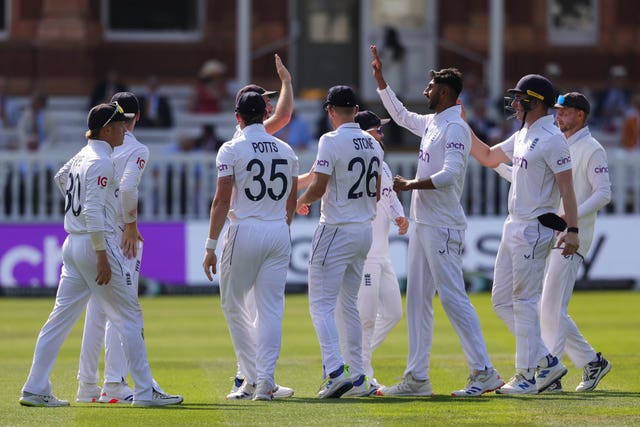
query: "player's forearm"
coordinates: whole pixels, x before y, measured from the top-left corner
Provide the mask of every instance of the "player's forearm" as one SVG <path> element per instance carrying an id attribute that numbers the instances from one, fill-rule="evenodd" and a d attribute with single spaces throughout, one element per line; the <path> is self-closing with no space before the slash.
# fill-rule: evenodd
<path id="1" fill-rule="evenodd" d="M 571 172 L 569 169 L 569 173 L 564 175 L 558 182 L 559 187 L 562 199 L 563 207 L 565 214 L 565 218 L 568 227 L 577 227 L 578 223 L 577 204 L 573 186 L 573 182 L 571 176 Z"/>
<path id="2" fill-rule="evenodd" d="M 209 238 L 217 240 L 221 232 L 227 217 L 230 207 L 230 202 L 228 201 L 214 200 L 211 210 L 210 217 Z"/>
<path id="3" fill-rule="evenodd" d="M 138 194 L 137 188 L 126 191 L 120 191 L 121 206 L 122 204 L 124 222 L 125 224 L 134 223 L 137 221 Z"/>
<path id="4" fill-rule="evenodd" d="M 288 124 L 291 118 L 293 111 L 293 93 L 291 81 L 289 78 L 282 81 L 279 98 L 273 115 L 264 122 L 265 130 L 270 134 L 274 134 Z"/>
<path id="5" fill-rule="evenodd" d="M 429 178 L 422 180 L 418 180 L 416 179 L 408 181 L 408 183 L 407 188 L 411 190 L 417 190 L 436 189 L 431 178 Z"/>

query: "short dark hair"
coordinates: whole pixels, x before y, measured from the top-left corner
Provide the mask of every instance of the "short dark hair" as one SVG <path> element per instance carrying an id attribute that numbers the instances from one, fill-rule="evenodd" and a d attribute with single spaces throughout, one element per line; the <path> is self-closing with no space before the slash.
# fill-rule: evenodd
<path id="1" fill-rule="evenodd" d="M 462 72 L 455 68 L 446 68 L 437 71 L 432 69 L 430 72 L 431 79 L 436 83 L 446 85 L 455 91 L 456 99 L 462 90 L 463 86 L 463 79 Z"/>
<path id="2" fill-rule="evenodd" d="M 257 114 L 253 113 L 249 114 L 245 114 L 238 112 L 238 113 L 242 119 L 245 124 L 245 126 L 248 126 L 254 124 L 262 124 L 264 119 L 264 112 L 259 113 Z"/>

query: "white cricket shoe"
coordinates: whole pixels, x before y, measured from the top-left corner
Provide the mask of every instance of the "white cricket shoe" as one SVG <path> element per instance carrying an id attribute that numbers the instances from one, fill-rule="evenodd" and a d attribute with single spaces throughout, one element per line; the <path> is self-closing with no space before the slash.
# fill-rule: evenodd
<path id="1" fill-rule="evenodd" d="M 332 398 L 340 398 L 345 393 L 353 387 L 353 383 L 349 380 L 348 374 L 345 367 L 343 365 L 341 374 L 331 378 L 331 374 L 326 378 L 320 388 L 318 395 L 319 399 Z"/>
<path id="2" fill-rule="evenodd" d="M 231 390 L 229 394 L 236 393 L 242 386 L 245 380 L 245 378 L 243 377 L 237 376 L 233 378 L 233 384 Z"/>
<path id="3" fill-rule="evenodd" d="M 243 384 L 236 392 L 230 393 L 226 396 L 226 400 L 251 400 L 256 388 L 255 384 L 250 384 L 246 381 L 244 381 Z"/>
<path id="4" fill-rule="evenodd" d="M 591 362 L 585 365 L 581 383 L 576 387 L 576 391 L 581 392 L 594 390 L 600 381 L 611 369 L 611 363 L 600 354 L 602 353 L 597 353 L 598 360 L 595 362 Z"/>
<path id="5" fill-rule="evenodd" d="M 274 395 L 273 390 L 274 388 L 270 382 L 265 380 L 261 380 L 257 382 L 257 385 L 253 394 L 252 400 L 256 401 L 260 400 L 261 401 L 269 401 L 274 399 Z"/>
<path id="6" fill-rule="evenodd" d="M 547 367 L 539 367 L 536 369 L 535 380 L 538 392 L 542 392 L 552 385 L 556 381 L 562 378 L 568 372 L 567 368 L 563 365 L 557 357 L 551 357 L 547 356 Z"/>
<path id="7" fill-rule="evenodd" d="M 132 406 L 141 407 L 152 407 L 179 404 L 183 402 L 183 397 L 180 395 L 173 395 L 165 393 L 162 393 L 154 389 L 153 388 L 152 396 L 152 400 L 133 400 Z"/>
<path id="8" fill-rule="evenodd" d="M 500 388 L 496 390 L 496 394 L 537 394 L 538 390 L 536 386 L 536 382 L 535 377 L 530 380 L 526 378 L 521 374 L 517 373 L 504 385 Z"/>
<path id="9" fill-rule="evenodd" d="M 127 382 L 123 380 L 123 381 L 117 383 L 115 382 L 105 382 L 103 385 L 102 392 L 99 399 L 99 403 L 114 404 L 131 404 L 134 399 L 134 391 L 129 387 Z"/>
<path id="10" fill-rule="evenodd" d="M 97 403 L 101 395 L 101 388 L 94 383 L 89 383 L 79 382 L 76 402 L 81 403 Z"/>
<path id="11" fill-rule="evenodd" d="M 353 381 L 353 387 L 342 395 L 344 397 L 365 397 L 370 396 L 373 392 L 369 379 L 363 374 Z"/>
<path id="12" fill-rule="evenodd" d="M 467 384 L 464 389 L 453 391 L 450 396 L 465 397 L 469 397 L 480 396 L 485 393 L 497 390 L 505 384 L 501 377 L 495 369 L 490 368 L 471 375 L 469 378 Z"/>
<path id="13" fill-rule="evenodd" d="M 376 391 L 376 395 L 381 396 L 433 396 L 432 387 L 429 379 L 423 380 L 419 380 L 415 379 L 412 373 L 407 373 L 401 382 L 390 387 L 383 386 Z"/>
<path id="14" fill-rule="evenodd" d="M 39 395 L 23 391 L 20 400 L 19 398 L 19 403 L 24 406 L 35 407 L 63 407 L 70 406 L 69 401 L 65 400 L 61 400 L 52 395 Z"/>
<path id="15" fill-rule="evenodd" d="M 282 399 L 292 397 L 294 394 L 294 390 L 291 388 L 283 386 L 276 384 L 274 388 L 272 390 L 273 398 L 276 399 Z"/>

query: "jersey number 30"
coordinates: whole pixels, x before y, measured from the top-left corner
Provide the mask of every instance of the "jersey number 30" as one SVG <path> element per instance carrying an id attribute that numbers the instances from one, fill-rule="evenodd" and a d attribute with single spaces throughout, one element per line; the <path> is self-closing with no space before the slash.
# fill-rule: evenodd
<path id="1" fill-rule="evenodd" d="M 355 157 L 348 163 L 348 170 L 353 171 L 355 167 L 360 171 L 358 178 L 354 184 L 350 189 L 348 193 L 348 199 L 358 199 L 364 196 L 360 188 L 366 172 L 365 189 L 368 197 L 376 197 L 376 188 L 378 176 L 378 171 L 380 164 L 378 157 L 372 157 L 367 168 L 365 161 L 362 157 Z M 374 162 L 378 166 L 377 170 L 373 168 Z M 371 184 L 373 180 L 373 191 L 371 191 Z"/>
<path id="2" fill-rule="evenodd" d="M 80 203 L 80 197 L 81 187 L 79 174 L 74 175 L 70 172 L 68 180 L 68 185 L 66 190 L 65 207 L 65 214 L 70 210 L 75 217 L 79 216 L 82 210 L 82 207 Z"/>
<path id="3" fill-rule="evenodd" d="M 287 166 L 289 162 L 285 159 L 273 159 L 271 163 L 271 167 L 269 179 L 270 183 L 277 181 L 282 181 L 282 186 L 280 192 L 276 194 L 274 191 L 272 186 L 268 187 L 264 179 L 265 167 L 263 163 L 260 159 L 253 159 L 248 164 L 246 168 L 247 172 L 252 172 L 257 166 L 257 173 L 253 175 L 253 180 L 259 184 L 259 190 L 257 194 L 252 193 L 251 188 L 245 188 L 244 190 L 247 197 L 253 201 L 261 201 L 267 194 L 271 199 L 276 201 L 281 199 L 285 195 L 288 188 L 288 183 L 286 173 L 277 171 L 278 166 L 282 165 Z"/>

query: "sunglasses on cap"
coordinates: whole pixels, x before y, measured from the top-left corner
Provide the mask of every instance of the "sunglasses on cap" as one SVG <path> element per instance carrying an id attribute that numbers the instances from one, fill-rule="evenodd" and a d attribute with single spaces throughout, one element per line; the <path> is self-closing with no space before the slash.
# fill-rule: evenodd
<path id="1" fill-rule="evenodd" d="M 113 113 L 108 120 L 104 123 L 103 128 L 107 126 L 113 119 L 118 113 L 123 114 L 124 114 L 124 111 L 117 101 L 114 101 L 116 107 Z"/>
<path id="2" fill-rule="evenodd" d="M 380 127 L 376 127 L 370 128 L 366 130 L 368 132 L 376 130 L 379 134 L 383 134 L 383 130 L 381 126 Z"/>

